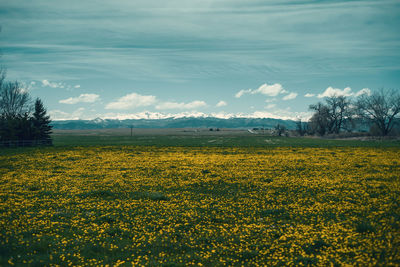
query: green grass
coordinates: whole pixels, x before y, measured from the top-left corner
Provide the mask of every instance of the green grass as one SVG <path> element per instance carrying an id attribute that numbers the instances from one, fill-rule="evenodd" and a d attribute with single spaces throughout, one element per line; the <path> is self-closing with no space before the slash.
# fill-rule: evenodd
<path id="1" fill-rule="evenodd" d="M 257 136 L 241 135 L 223 136 L 206 136 L 202 135 L 194 136 L 162 136 L 158 135 L 142 136 L 93 136 L 55 135 L 53 141 L 55 146 L 87 146 L 110 145 L 154 146 L 172 146 L 195 147 L 400 147 L 400 140 L 371 140 L 367 141 L 357 140 L 344 140 L 302 137 L 281 137 L 261 135 Z"/>

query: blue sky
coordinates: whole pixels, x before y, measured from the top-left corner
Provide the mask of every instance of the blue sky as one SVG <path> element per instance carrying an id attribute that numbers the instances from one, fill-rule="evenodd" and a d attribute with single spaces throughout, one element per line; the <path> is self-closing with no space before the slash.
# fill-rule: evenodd
<path id="1" fill-rule="evenodd" d="M 382 87 L 400 89 L 400 1 L 384 0 L 377 1 L 225 0 L 130 0 L 118 1 L 94 0 L 90 1 L 26 0 L 0 0 L 0 23 L 2 30 L 0 34 L 1 64 L 6 67 L 8 79 L 21 81 L 32 96 L 41 98 L 53 119 L 136 118 L 161 118 L 169 116 L 265 117 L 286 118 L 309 117 L 308 106 L 333 93 L 354 97 Z"/>

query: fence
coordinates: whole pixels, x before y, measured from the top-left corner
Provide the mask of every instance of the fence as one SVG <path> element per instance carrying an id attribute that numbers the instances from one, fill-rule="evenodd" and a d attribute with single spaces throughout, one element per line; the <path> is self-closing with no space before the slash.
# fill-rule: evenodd
<path id="1" fill-rule="evenodd" d="M 52 144 L 52 140 L 10 140 L 6 141 L 0 141 L 0 147 L 23 147 L 42 146 L 51 146 Z"/>

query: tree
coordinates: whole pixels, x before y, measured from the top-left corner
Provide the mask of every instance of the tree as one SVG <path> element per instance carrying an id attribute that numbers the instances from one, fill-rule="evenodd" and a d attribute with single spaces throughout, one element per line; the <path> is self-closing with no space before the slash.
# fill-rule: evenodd
<path id="1" fill-rule="evenodd" d="M 282 136 L 282 134 L 286 132 L 286 127 L 284 125 L 278 124 L 275 126 L 275 131 L 278 136 Z"/>
<path id="2" fill-rule="evenodd" d="M 330 133 L 334 133 L 338 134 L 343 127 L 343 126 L 345 119 L 349 119 L 351 116 L 351 112 L 349 108 L 350 104 L 350 101 L 344 96 L 340 96 L 334 95 L 326 98 L 327 107 L 329 111 L 328 116 L 329 114 L 328 132 Z"/>
<path id="3" fill-rule="evenodd" d="M 399 116 L 400 110 L 400 94 L 394 90 L 386 90 L 382 89 L 374 92 L 370 95 L 363 94 L 357 99 L 356 106 L 358 116 L 372 123 L 378 128 L 382 136 L 388 135 L 392 130 L 395 124 L 396 120 Z"/>
<path id="4" fill-rule="evenodd" d="M 312 117 L 311 117 L 308 125 L 309 127 L 309 131 L 312 135 L 316 133 L 322 136 L 326 134 L 328 130 L 330 123 L 329 119 L 330 117 L 329 112 L 329 108 L 325 105 L 320 102 L 315 105 L 310 105 L 309 108 L 310 110 L 314 110 L 315 112 Z"/>
<path id="5" fill-rule="evenodd" d="M 5 81 L 5 71 L 0 69 L 0 141 L 4 141 L 3 145 L 25 145 L 40 144 L 36 141 L 45 141 L 45 144 L 52 144 L 50 133 L 51 135 L 50 117 L 46 115 L 46 111 L 40 99 L 36 99 L 34 106 L 34 112 L 32 115 L 32 105 L 29 94 L 22 87 L 20 83 L 16 82 L 9 82 Z"/>
<path id="6" fill-rule="evenodd" d="M 50 136 L 52 132 L 52 126 L 50 125 L 51 119 L 50 121 L 50 116 L 46 115 L 46 110 L 43 105 L 42 101 L 38 98 L 37 98 L 34 105 L 34 111 L 31 121 L 32 119 L 33 133 L 33 139 L 36 141 L 44 141 L 46 145 L 47 144 L 50 145 L 52 144 L 52 140 Z"/>
<path id="7" fill-rule="evenodd" d="M 306 128 L 303 124 L 300 118 L 296 121 L 296 131 L 300 136 L 304 136 L 304 135 L 306 132 Z"/>
<path id="8" fill-rule="evenodd" d="M 1 68 L 0 69 L 0 88 L 1 90 L 4 80 L 5 82 L 6 73 L 5 69 Z"/>
<path id="9" fill-rule="evenodd" d="M 350 108 L 350 102 L 346 96 L 333 95 L 325 98 L 325 104 L 320 102 L 315 105 L 310 105 L 309 109 L 316 111 L 310 120 L 309 129 L 312 133 L 317 133 L 320 135 L 324 135 L 327 133 L 333 133 L 338 134 L 352 117 L 352 112 Z"/>
<path id="10" fill-rule="evenodd" d="M 15 81 L 16 82 L 5 82 L 3 77 L 0 89 L 0 111 L 2 116 L 8 118 L 15 118 L 19 116 L 23 116 L 30 113 L 31 109 L 30 97 L 28 93 L 22 89 L 22 87 L 19 82 Z"/>

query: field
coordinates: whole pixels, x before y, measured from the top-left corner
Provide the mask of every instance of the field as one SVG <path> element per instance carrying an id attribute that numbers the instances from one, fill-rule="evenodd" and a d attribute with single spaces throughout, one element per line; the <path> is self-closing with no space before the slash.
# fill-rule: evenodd
<path id="1" fill-rule="evenodd" d="M 13 265 L 122 265 L 178 266 L 189 265 L 209 266 L 240 265 L 400 265 L 400 150 L 398 141 L 352 141 L 279 138 L 263 136 L 231 135 L 163 135 L 123 137 L 77 135 L 71 134 L 55 136 L 55 147 L 6 149 L 0 150 L 0 266 Z M 84 146 L 83 140 L 92 141 Z M 72 144 L 81 141 L 80 147 Z"/>

